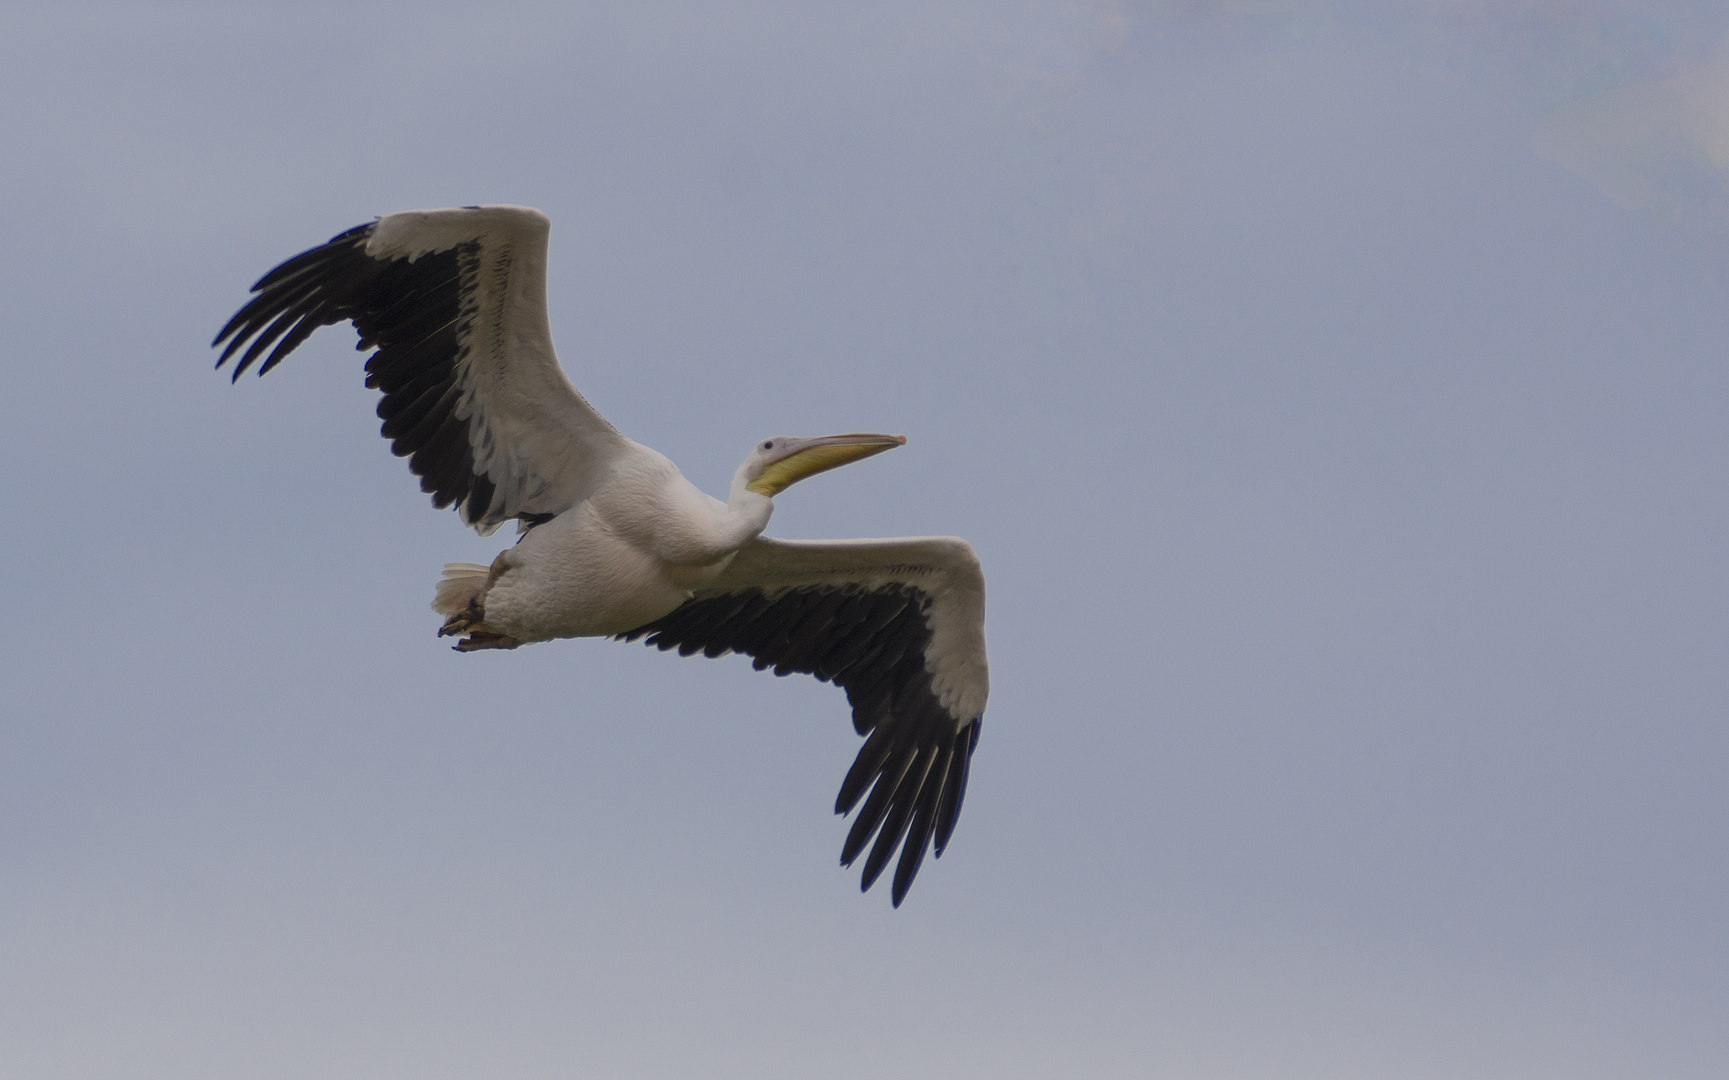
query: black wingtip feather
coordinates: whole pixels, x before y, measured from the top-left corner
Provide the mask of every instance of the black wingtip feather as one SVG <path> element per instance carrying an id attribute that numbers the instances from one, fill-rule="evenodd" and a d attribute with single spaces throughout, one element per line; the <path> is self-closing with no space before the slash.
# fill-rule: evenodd
<path id="1" fill-rule="evenodd" d="M 894 748 L 894 739 L 890 728 L 882 726 L 870 732 L 842 783 L 835 802 L 835 814 L 842 815 L 849 813 L 863 795 L 866 789 Z"/>
<path id="2" fill-rule="evenodd" d="M 982 726 L 982 716 L 974 718 L 970 725 L 955 737 L 955 751 L 950 763 L 951 778 L 946 785 L 935 828 L 933 855 L 940 859 L 954 830 L 963 804 L 970 773 L 970 760 L 978 743 Z"/>
<path id="3" fill-rule="evenodd" d="M 893 797 L 918 755 L 918 746 L 914 745 L 899 746 L 876 776 L 876 781 L 858 814 L 844 842 L 841 857 L 841 866 L 850 866 L 893 809 Z"/>
<path id="4" fill-rule="evenodd" d="M 916 761 L 904 774 L 892 800 L 892 807 L 878 833 L 861 875 L 861 890 L 868 890 L 877 880 L 896 848 L 906 836 L 915 806 L 936 754 L 935 747 L 922 748 Z"/>
<path id="5" fill-rule="evenodd" d="M 948 765 L 954 749 L 950 746 L 939 750 L 919 792 L 892 883 L 891 897 L 893 906 L 899 907 L 918 872 L 929 844 L 934 812 L 948 777 Z"/>

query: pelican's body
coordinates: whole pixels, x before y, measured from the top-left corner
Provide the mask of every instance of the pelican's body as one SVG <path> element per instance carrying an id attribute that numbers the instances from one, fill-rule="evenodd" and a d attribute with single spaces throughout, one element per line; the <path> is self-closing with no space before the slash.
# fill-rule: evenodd
<path id="1" fill-rule="evenodd" d="M 699 490 L 663 455 L 634 443 L 594 494 L 528 532 L 517 545 L 500 553 L 484 598 L 485 628 L 523 643 L 565 637 L 619 635 L 670 613 L 725 569 L 739 549 L 762 533 L 772 513 L 772 500 L 748 491 L 742 505 L 731 507 Z"/>
<path id="2" fill-rule="evenodd" d="M 258 370 L 266 372 L 320 326 L 351 319 L 368 349 L 368 384 L 382 391 L 383 431 L 440 507 L 451 506 L 483 536 L 514 519 L 525 535 L 488 565 L 448 564 L 433 603 L 461 651 L 503 648 L 564 637 L 615 636 L 712 656 L 741 651 L 780 674 L 803 671 L 846 688 L 858 733 L 869 735 L 837 798 L 837 813 L 862 805 L 842 852 L 846 865 L 875 837 L 862 879 L 867 889 L 900 846 L 892 897 L 898 906 L 930 844 L 940 856 L 957 819 L 988 690 L 983 634 L 983 577 L 967 543 L 948 537 L 845 541 L 778 541 L 763 537 L 778 492 L 808 476 L 902 445 L 905 437 L 867 433 L 761 440 L 739 467 L 725 502 L 701 492 L 664 456 L 617 433 L 570 384 L 554 355 L 546 311 L 547 218 L 525 207 L 491 206 L 391 214 L 286 261 L 254 285 L 255 296 L 217 336 L 229 342 L 218 367 L 249 342 L 234 378 L 275 345 Z"/>

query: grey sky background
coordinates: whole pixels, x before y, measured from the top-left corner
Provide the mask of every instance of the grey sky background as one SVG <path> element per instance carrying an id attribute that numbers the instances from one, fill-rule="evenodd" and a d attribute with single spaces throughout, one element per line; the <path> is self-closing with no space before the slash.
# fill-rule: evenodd
<path id="1" fill-rule="evenodd" d="M 0 631 L 0 1077 L 884 1077 L 1484 1078 L 1721 1077 L 1729 1063 L 1729 425 L 1729 50 L 1729 9 L 1702 3 L 1429 3 L 410 6 L 0 6 L 0 182 L 5 578 L 12 614 Z M 501 546 L 436 513 L 380 439 L 350 330 L 325 330 L 271 376 L 230 387 L 206 343 L 270 265 L 380 212 L 476 202 L 524 202 L 551 214 L 553 331 L 573 380 L 616 425 L 719 493 L 755 438 L 863 429 L 907 432 L 909 446 L 788 491 L 769 531 L 782 537 L 958 533 L 978 547 L 989 575 L 993 693 L 962 824 L 899 911 L 834 865 L 845 828 L 828 810 L 857 744 L 833 687 L 598 641 L 459 657 L 426 607 L 443 561 L 488 560 Z"/>

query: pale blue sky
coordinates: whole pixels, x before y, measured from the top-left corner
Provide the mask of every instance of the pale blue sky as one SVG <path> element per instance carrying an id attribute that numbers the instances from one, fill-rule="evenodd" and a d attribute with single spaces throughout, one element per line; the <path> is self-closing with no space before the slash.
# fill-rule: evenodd
<path id="1" fill-rule="evenodd" d="M 1729 12 L 1710 4 L 1398 3 L 415 6 L 0 5 L 0 216 L 13 256 L 0 264 L 6 371 L 4 581 L 15 612 L 0 632 L 0 1078 L 645 1077 L 1720 1078 L 1729 1066 L 1729 366 Z M 907 448 L 810 481 L 779 499 L 773 535 L 961 534 L 978 547 L 989 575 L 993 694 L 961 826 L 898 911 L 834 864 L 846 827 L 828 812 L 857 742 L 833 687 L 597 641 L 460 657 L 427 607 L 441 564 L 498 550 L 435 511 L 379 437 L 348 329 L 325 330 L 271 376 L 230 387 L 206 344 L 264 269 L 380 212 L 476 202 L 524 202 L 551 214 L 553 331 L 573 380 L 614 423 L 717 492 L 758 437 L 866 429 L 907 432 Z"/>

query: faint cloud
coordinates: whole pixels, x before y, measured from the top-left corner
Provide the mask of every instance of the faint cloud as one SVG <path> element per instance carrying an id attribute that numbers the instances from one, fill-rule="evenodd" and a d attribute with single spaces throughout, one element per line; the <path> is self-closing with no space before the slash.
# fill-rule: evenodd
<path id="1" fill-rule="evenodd" d="M 1729 39 L 1725 39 L 1713 56 L 1669 78 L 1656 82 L 1601 91 L 1556 107 L 1540 122 L 1533 141 L 1536 152 L 1581 175 L 1623 208 L 1650 211 L 1667 220 L 1708 221 L 1718 227 L 1729 226 Z"/>

